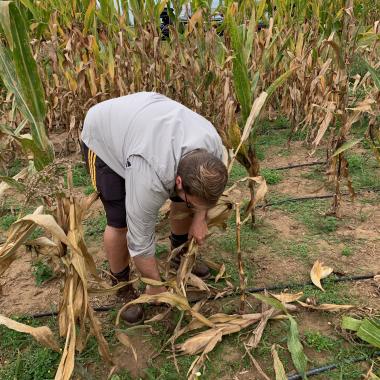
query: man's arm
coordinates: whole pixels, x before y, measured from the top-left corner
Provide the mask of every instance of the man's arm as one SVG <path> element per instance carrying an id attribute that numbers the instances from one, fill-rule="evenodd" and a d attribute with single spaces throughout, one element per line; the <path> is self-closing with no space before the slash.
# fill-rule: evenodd
<path id="1" fill-rule="evenodd" d="M 202 245 L 204 242 L 208 232 L 208 228 L 206 219 L 207 217 L 207 210 L 195 210 L 192 223 L 190 227 L 188 235 L 190 240 L 193 237 L 199 245 Z"/>
<path id="2" fill-rule="evenodd" d="M 146 277 L 157 281 L 161 280 L 155 255 L 155 226 L 158 213 L 160 208 L 166 199 L 167 194 L 155 172 L 147 162 L 140 156 L 133 156 L 130 160 L 130 165 L 126 170 L 125 182 L 126 188 L 126 213 L 128 230 L 127 237 L 129 251 L 137 269 L 140 273 L 142 277 Z M 151 287 L 147 286 L 147 294 L 155 294 L 167 290 L 163 287 Z"/>

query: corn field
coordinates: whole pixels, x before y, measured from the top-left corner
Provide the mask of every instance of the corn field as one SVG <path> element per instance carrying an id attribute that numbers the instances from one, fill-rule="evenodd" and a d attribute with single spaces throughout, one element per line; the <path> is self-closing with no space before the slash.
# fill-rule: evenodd
<path id="1" fill-rule="evenodd" d="M 230 286 L 218 291 L 190 273 L 199 249 L 193 241 L 176 274 L 169 269 L 169 261 L 178 253 L 175 249 L 161 264 L 163 283 L 154 283 L 137 275 L 133 281 L 156 286 L 164 284 L 171 291 L 158 296 L 141 296 L 135 303 L 163 302 L 181 311 L 181 316 L 170 338 L 165 344 L 174 354 L 197 355 L 188 369 L 188 378 L 195 380 L 207 360 L 207 356 L 225 336 L 240 332 L 256 323 L 255 332 L 244 345 L 247 355 L 258 346 L 269 320 L 286 320 L 290 327 L 288 345 L 295 368 L 306 380 L 306 357 L 299 342 L 297 322 L 291 314 L 296 307 L 334 312 L 353 309 L 353 305 L 309 304 L 300 302 L 301 295 L 288 299 L 282 293 L 257 297 L 263 306 L 261 313 L 245 313 L 246 301 L 244 295 L 246 284 L 240 244 L 240 228 L 250 221 L 255 229 L 257 207 L 264 202 L 268 188 L 260 173 L 261 165 L 258 144 L 265 120 L 274 121 L 284 116 L 289 120 L 288 139 L 300 133 L 311 156 L 322 146 L 327 163 L 325 176 L 334 191 L 328 215 L 340 216 L 343 191 L 355 196 L 347 155 L 356 145 L 366 142 L 380 164 L 380 4 L 372 1 L 341 0 L 335 1 L 311 0 L 227 0 L 215 2 L 204 0 L 85 0 L 81 1 L 33 0 L 0 1 L 0 166 L 5 169 L 20 156 L 24 165 L 17 174 L 0 176 L 0 201 L 4 202 L 8 191 L 18 191 L 25 209 L 35 207 L 32 214 L 21 212 L 0 249 L 0 277 L 8 269 L 22 244 L 28 244 L 48 256 L 63 269 L 64 283 L 58 312 L 59 334 L 65 341 L 62 347 L 49 327 L 30 327 L 0 315 L 0 323 L 13 329 L 31 334 L 41 343 L 60 353 L 61 358 L 54 379 L 69 379 L 73 377 L 76 353 L 83 351 L 91 335 L 95 336 L 101 357 L 110 369 L 110 379 L 116 367 L 107 341 L 89 299 L 93 294 L 112 294 L 125 284 L 110 287 L 99 274 L 99 270 L 86 246 L 82 222 L 96 198 L 95 193 L 86 197 L 73 192 L 70 156 L 80 151 L 79 138 L 85 115 L 90 107 L 102 101 L 140 91 L 156 91 L 179 102 L 212 121 L 229 153 L 229 171 L 236 161 L 245 168 L 249 198 L 242 209 L 230 195 L 238 184 L 232 185 L 209 215 L 209 227 L 221 227 L 235 213 L 240 303 L 239 314 L 216 313 L 206 317 L 200 310 L 208 298 L 233 292 Z M 320 279 L 328 276 L 333 270 L 316 261 L 311 277 L 314 284 L 323 290 Z M 118 311 L 115 328 L 117 337 L 138 359 L 132 343 L 119 324 L 123 308 Z M 271 349 L 276 379 L 287 379 L 275 345 Z M 226 270 L 224 264 L 210 261 L 209 266 L 217 273 L 215 283 L 222 279 Z M 189 296 L 193 291 L 206 293 L 206 298 L 192 306 Z M 366 130 L 359 137 L 352 132 L 363 118 L 368 121 Z M 29 238 L 37 227 L 43 228 L 47 236 L 34 239 Z M 356 332 L 369 329 L 363 316 L 363 327 L 349 325 L 348 329 Z M 168 14 L 169 22 L 163 29 L 161 16 L 165 9 Z M 179 338 L 196 329 L 197 333 L 177 342 Z M 182 324 L 184 315 L 190 316 L 190 322 Z M 184 8 L 189 16 L 184 19 Z"/>

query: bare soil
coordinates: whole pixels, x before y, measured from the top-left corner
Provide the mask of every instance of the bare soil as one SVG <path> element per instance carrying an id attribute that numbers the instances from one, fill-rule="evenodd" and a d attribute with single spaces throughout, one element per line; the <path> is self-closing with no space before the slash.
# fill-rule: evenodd
<path id="1" fill-rule="evenodd" d="M 368 200 L 380 199 L 375 193 L 359 194 L 354 202 L 344 198 L 341 209 L 342 223 L 334 234 L 338 240 L 337 244 L 318 235 L 314 241 L 315 249 L 311 255 L 312 260 L 319 259 L 342 274 L 380 273 L 380 204 L 363 203 L 363 199 Z M 38 287 L 31 273 L 32 255 L 21 248 L 16 259 L 0 279 L 0 313 L 5 315 L 30 314 L 58 309 L 61 284 L 60 276 Z M 258 250 L 250 254 L 251 264 L 255 271 L 254 283 L 249 286 L 267 286 L 280 283 L 309 282 L 310 262 L 280 254 L 263 245 Z M 305 179 L 301 175 L 308 172 L 311 168 L 301 168 L 282 172 L 283 180 L 278 184 L 270 187 L 269 191 L 285 194 L 290 197 L 323 194 L 330 193 L 329 187 L 317 180 Z M 264 211 L 258 211 L 259 218 L 264 218 L 266 224 L 275 231 L 276 235 L 283 240 L 298 242 L 309 233 L 308 228 L 283 210 L 268 208 Z M 150 360 L 158 349 L 148 340 L 138 336 L 132 339 L 138 355 L 138 363 L 132 359 L 130 351 L 118 345 L 113 350 L 116 363 L 120 368 L 128 368 L 134 378 L 142 375 L 142 370 L 150 365 Z M 349 295 L 363 307 L 380 310 L 379 289 L 372 280 L 349 283 Z M 310 329 L 319 331 L 328 335 L 333 335 L 339 316 L 322 314 L 315 312 L 302 312 L 298 317 L 301 333 Z M 295 163 L 316 161 L 316 157 L 310 157 L 305 147 L 300 143 L 294 143 L 286 156 L 277 155 L 274 147 L 264 163 L 264 167 L 278 167 Z M 88 241 L 88 247 L 99 266 L 104 260 L 103 246 L 100 239 Z M 227 363 L 241 360 L 241 354 L 232 347 L 227 347 L 223 352 L 223 358 Z M 260 378 L 256 370 L 250 368 L 237 372 L 233 378 L 238 380 Z M 305 349 L 312 363 L 323 363 L 328 361 L 328 355 Z M 94 306 L 115 303 L 113 296 L 106 298 L 91 298 Z M 101 202 L 97 201 L 89 214 L 89 218 L 95 217 L 102 209 Z M 349 242 L 353 247 L 353 253 L 343 257 L 342 252 L 346 245 L 342 240 Z M 234 198 L 238 200 L 247 195 L 247 191 L 240 188 L 234 192 Z M 231 252 L 222 252 L 219 259 L 232 254 Z M 263 363 L 259 361 L 263 368 L 271 367 L 271 363 Z M 4 230 L 0 236 L 0 240 L 6 239 Z M 230 375 L 219 379 L 231 379 Z M 204 250 L 213 251 L 212 246 Z M 57 145 L 61 139 L 56 139 Z"/>

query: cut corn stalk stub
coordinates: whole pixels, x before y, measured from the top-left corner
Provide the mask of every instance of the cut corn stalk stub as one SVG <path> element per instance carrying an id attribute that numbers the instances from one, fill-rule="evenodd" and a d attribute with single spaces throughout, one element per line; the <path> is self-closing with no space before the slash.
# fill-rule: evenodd
<path id="1" fill-rule="evenodd" d="M 314 285 L 321 289 L 323 292 L 324 290 L 321 284 L 321 279 L 323 279 L 330 275 L 333 271 L 333 268 L 325 266 L 323 266 L 323 262 L 320 262 L 318 259 L 314 264 L 311 270 L 310 275 L 312 281 Z"/>

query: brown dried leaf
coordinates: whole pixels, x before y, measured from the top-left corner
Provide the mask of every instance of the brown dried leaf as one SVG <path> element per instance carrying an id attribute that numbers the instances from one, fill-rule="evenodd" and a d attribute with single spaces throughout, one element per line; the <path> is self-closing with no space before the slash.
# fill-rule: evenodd
<path id="1" fill-rule="evenodd" d="M 323 266 L 323 262 L 321 262 L 318 260 L 316 260 L 311 270 L 310 275 L 311 279 L 315 286 L 319 287 L 323 292 L 324 290 L 320 281 L 328 276 L 333 272 L 333 268 L 325 266 Z"/>
<path id="2" fill-rule="evenodd" d="M 17 322 L 13 320 L 2 315 L 0 315 L 0 325 L 3 325 L 11 329 L 22 333 L 26 333 L 31 335 L 40 343 L 45 346 L 50 348 L 55 351 L 59 352 L 60 350 L 59 345 L 54 336 L 50 328 L 46 326 L 36 327 L 32 327 L 22 323 Z"/>
<path id="3" fill-rule="evenodd" d="M 276 378 L 276 380 L 287 380 L 287 378 L 285 370 L 283 365 L 279 357 L 276 349 L 276 345 L 274 344 L 271 349 L 272 357 L 273 357 L 274 367 Z"/>
<path id="4" fill-rule="evenodd" d="M 303 292 L 298 292 L 300 293 L 291 294 L 293 293 L 284 293 L 276 294 L 270 293 L 271 295 L 272 296 L 277 299 L 283 303 L 290 303 L 294 302 L 298 300 L 303 296 Z"/>
<path id="5" fill-rule="evenodd" d="M 150 295 L 144 294 L 138 298 L 128 303 L 121 308 L 118 313 L 116 320 L 116 326 L 118 326 L 120 322 L 120 316 L 123 311 L 129 306 L 133 304 L 148 303 L 165 303 L 178 308 L 182 310 L 190 312 L 192 316 L 199 320 L 202 324 L 212 328 L 214 325 L 213 323 L 202 315 L 191 308 L 186 298 L 178 295 L 167 292 L 158 294 L 154 295 Z"/>
<path id="6" fill-rule="evenodd" d="M 337 312 L 343 310 L 347 310 L 351 309 L 355 307 L 354 305 L 346 305 L 328 304 L 312 305 L 299 301 L 298 300 L 298 304 L 299 304 L 303 307 L 314 310 L 324 311 L 333 312 Z"/>
<path id="7" fill-rule="evenodd" d="M 260 374 L 263 378 L 265 380 L 271 380 L 265 373 L 259 364 L 254 358 L 247 347 L 246 343 L 245 345 L 244 343 L 244 347 L 252 363 L 256 369 Z"/>
<path id="8" fill-rule="evenodd" d="M 262 317 L 258 325 L 255 329 L 247 344 L 248 347 L 254 348 L 258 347 L 259 344 L 262 337 L 262 335 L 269 320 L 275 312 L 275 308 L 271 308 L 271 309 L 263 313 L 262 312 Z"/>

